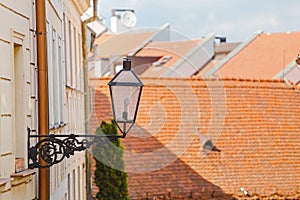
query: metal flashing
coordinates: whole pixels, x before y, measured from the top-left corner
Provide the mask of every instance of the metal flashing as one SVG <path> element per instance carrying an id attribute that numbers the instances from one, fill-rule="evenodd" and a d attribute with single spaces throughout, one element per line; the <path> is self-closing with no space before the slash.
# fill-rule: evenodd
<path id="1" fill-rule="evenodd" d="M 272 78 L 275 78 L 273 79 L 284 78 L 284 76 L 292 70 L 297 65 L 295 61 L 293 60 L 292 62 L 287 65 L 287 66 L 276 75 Z"/>

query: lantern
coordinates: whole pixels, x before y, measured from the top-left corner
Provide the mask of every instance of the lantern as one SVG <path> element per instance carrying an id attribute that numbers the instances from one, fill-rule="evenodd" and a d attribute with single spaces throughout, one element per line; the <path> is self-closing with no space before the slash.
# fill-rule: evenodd
<path id="1" fill-rule="evenodd" d="M 142 82 L 135 73 L 131 69 L 131 59 L 127 58 L 123 58 L 123 69 L 118 72 L 112 79 L 108 84 L 110 89 L 111 100 L 114 119 L 119 129 L 123 135 L 124 138 L 128 132 L 134 124 L 136 119 L 139 104 L 142 90 L 143 86 L 144 86 Z"/>

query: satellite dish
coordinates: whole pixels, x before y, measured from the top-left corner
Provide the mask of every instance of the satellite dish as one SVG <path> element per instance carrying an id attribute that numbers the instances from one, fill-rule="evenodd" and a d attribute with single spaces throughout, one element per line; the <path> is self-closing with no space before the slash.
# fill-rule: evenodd
<path id="1" fill-rule="evenodd" d="M 121 23 L 124 27 L 128 28 L 132 28 L 135 27 L 137 19 L 135 15 L 132 11 L 126 11 L 122 13 L 121 16 Z"/>

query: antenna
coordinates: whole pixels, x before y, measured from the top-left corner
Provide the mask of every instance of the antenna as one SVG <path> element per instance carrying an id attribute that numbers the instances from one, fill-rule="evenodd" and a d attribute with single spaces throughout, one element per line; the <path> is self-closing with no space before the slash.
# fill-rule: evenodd
<path id="1" fill-rule="evenodd" d="M 121 15 L 121 23 L 124 27 L 128 28 L 132 28 L 135 27 L 137 20 L 136 16 L 135 15 L 132 11 L 126 10 L 128 11 L 123 12 Z"/>

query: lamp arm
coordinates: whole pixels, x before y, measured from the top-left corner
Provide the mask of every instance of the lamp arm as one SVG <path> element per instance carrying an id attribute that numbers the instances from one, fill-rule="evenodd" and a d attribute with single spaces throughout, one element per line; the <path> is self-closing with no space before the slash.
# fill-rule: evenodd
<path id="1" fill-rule="evenodd" d="M 77 135 L 73 134 L 67 135 L 58 135 L 54 134 L 46 135 L 31 135 L 31 131 L 28 127 L 28 142 L 27 146 L 28 152 L 28 168 L 32 169 L 35 168 L 49 168 L 53 165 L 61 162 L 64 158 L 68 158 L 73 155 L 77 151 L 82 151 L 87 149 L 91 147 L 95 143 L 99 144 L 103 144 L 112 141 L 116 140 L 119 138 L 124 138 L 127 134 L 119 135 Z M 30 140 L 33 138 L 40 138 L 36 144 L 31 146 Z M 91 140 L 86 139 L 91 137 Z M 80 138 L 85 138 L 81 140 Z"/>

